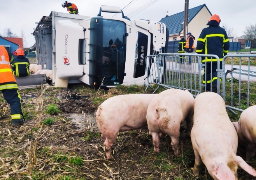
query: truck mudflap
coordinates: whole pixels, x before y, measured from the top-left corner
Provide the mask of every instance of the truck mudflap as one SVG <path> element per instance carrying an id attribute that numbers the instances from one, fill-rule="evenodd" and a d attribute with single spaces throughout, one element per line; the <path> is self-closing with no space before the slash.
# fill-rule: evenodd
<path id="1" fill-rule="evenodd" d="M 37 74 L 35 75 L 31 75 L 24 77 L 15 77 L 16 81 L 18 85 L 18 86 L 22 86 L 37 85 L 46 84 L 47 82 L 47 78 L 45 74 Z"/>

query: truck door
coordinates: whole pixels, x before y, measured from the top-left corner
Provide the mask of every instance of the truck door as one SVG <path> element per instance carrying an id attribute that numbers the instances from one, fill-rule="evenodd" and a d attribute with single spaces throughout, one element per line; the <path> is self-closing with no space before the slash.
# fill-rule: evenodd
<path id="1" fill-rule="evenodd" d="M 136 45 L 135 52 L 135 58 L 134 73 L 133 77 L 136 78 L 140 77 L 145 75 L 145 70 L 146 66 L 145 57 L 147 56 L 148 46 L 148 35 L 144 34 L 145 33 L 138 32 Z"/>
<path id="2" fill-rule="evenodd" d="M 59 20 L 56 24 L 56 58 L 57 76 L 64 79 L 67 78 L 77 77 L 81 77 L 83 74 L 83 66 L 84 65 L 79 62 L 79 45 L 78 40 L 84 38 L 83 28 L 77 23 L 70 20 Z"/>

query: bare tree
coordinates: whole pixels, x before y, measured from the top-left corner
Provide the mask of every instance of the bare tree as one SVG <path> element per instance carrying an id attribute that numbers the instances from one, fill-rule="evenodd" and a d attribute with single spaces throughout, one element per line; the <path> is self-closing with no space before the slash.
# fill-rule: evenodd
<path id="1" fill-rule="evenodd" d="M 252 48 L 252 44 L 255 43 L 256 39 L 256 24 L 254 25 L 250 25 L 246 27 L 244 33 L 243 38 L 250 41 L 250 49 Z"/>
<path id="2" fill-rule="evenodd" d="M 23 30 L 21 30 L 21 36 L 20 36 L 23 40 L 23 46 L 26 47 L 27 47 L 27 44 L 25 35 Z"/>
<path id="3" fill-rule="evenodd" d="M 255 25 L 251 25 L 247 26 L 244 32 L 244 38 L 247 40 L 252 40 L 256 39 L 256 23 Z"/>
<path id="4" fill-rule="evenodd" d="M 2 34 L 6 37 L 17 37 L 17 35 L 12 32 L 10 28 L 6 28 L 4 31 L 4 34 Z"/>
<path id="5" fill-rule="evenodd" d="M 235 35 L 233 29 L 234 28 L 229 28 L 227 24 L 223 24 L 223 26 L 222 26 L 225 30 L 227 34 L 228 37 L 234 37 Z"/>

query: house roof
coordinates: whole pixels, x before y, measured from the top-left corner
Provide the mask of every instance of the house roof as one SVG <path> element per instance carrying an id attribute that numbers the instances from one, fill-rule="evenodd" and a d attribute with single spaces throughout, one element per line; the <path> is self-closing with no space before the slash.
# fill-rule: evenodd
<path id="1" fill-rule="evenodd" d="M 159 21 L 165 23 L 169 31 L 169 34 L 179 34 L 183 29 L 184 15 L 184 11 L 178 13 L 168 16 L 166 16 Z M 189 9 L 188 12 L 188 25 L 192 19 L 196 16 L 203 7 L 206 7 L 210 14 L 212 15 L 211 13 L 205 4 Z"/>
<path id="2" fill-rule="evenodd" d="M 1 37 L 9 41 L 18 45 L 19 45 L 20 48 L 23 48 L 23 38 L 8 37 L 7 37 Z"/>
<path id="3" fill-rule="evenodd" d="M 5 39 L 4 40 L 14 44 L 19 45 L 15 43 L 4 38 L 5 37 L 0 36 L 1 39 Z"/>

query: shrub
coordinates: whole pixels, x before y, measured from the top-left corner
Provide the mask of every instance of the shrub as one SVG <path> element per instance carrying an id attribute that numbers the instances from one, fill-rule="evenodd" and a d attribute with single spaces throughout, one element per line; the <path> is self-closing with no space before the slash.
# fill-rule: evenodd
<path id="1" fill-rule="evenodd" d="M 43 123 L 45 125 L 49 125 L 49 126 L 53 124 L 55 121 L 56 120 L 52 118 L 48 118 L 44 120 Z"/>
<path id="2" fill-rule="evenodd" d="M 69 159 L 69 163 L 72 164 L 78 165 L 78 166 L 83 164 L 83 161 L 81 157 L 79 156 L 77 157 L 72 157 Z"/>
<path id="3" fill-rule="evenodd" d="M 47 106 L 46 114 L 47 113 L 51 115 L 56 115 L 60 112 L 62 112 L 57 108 L 59 107 L 55 104 L 51 104 Z"/>

